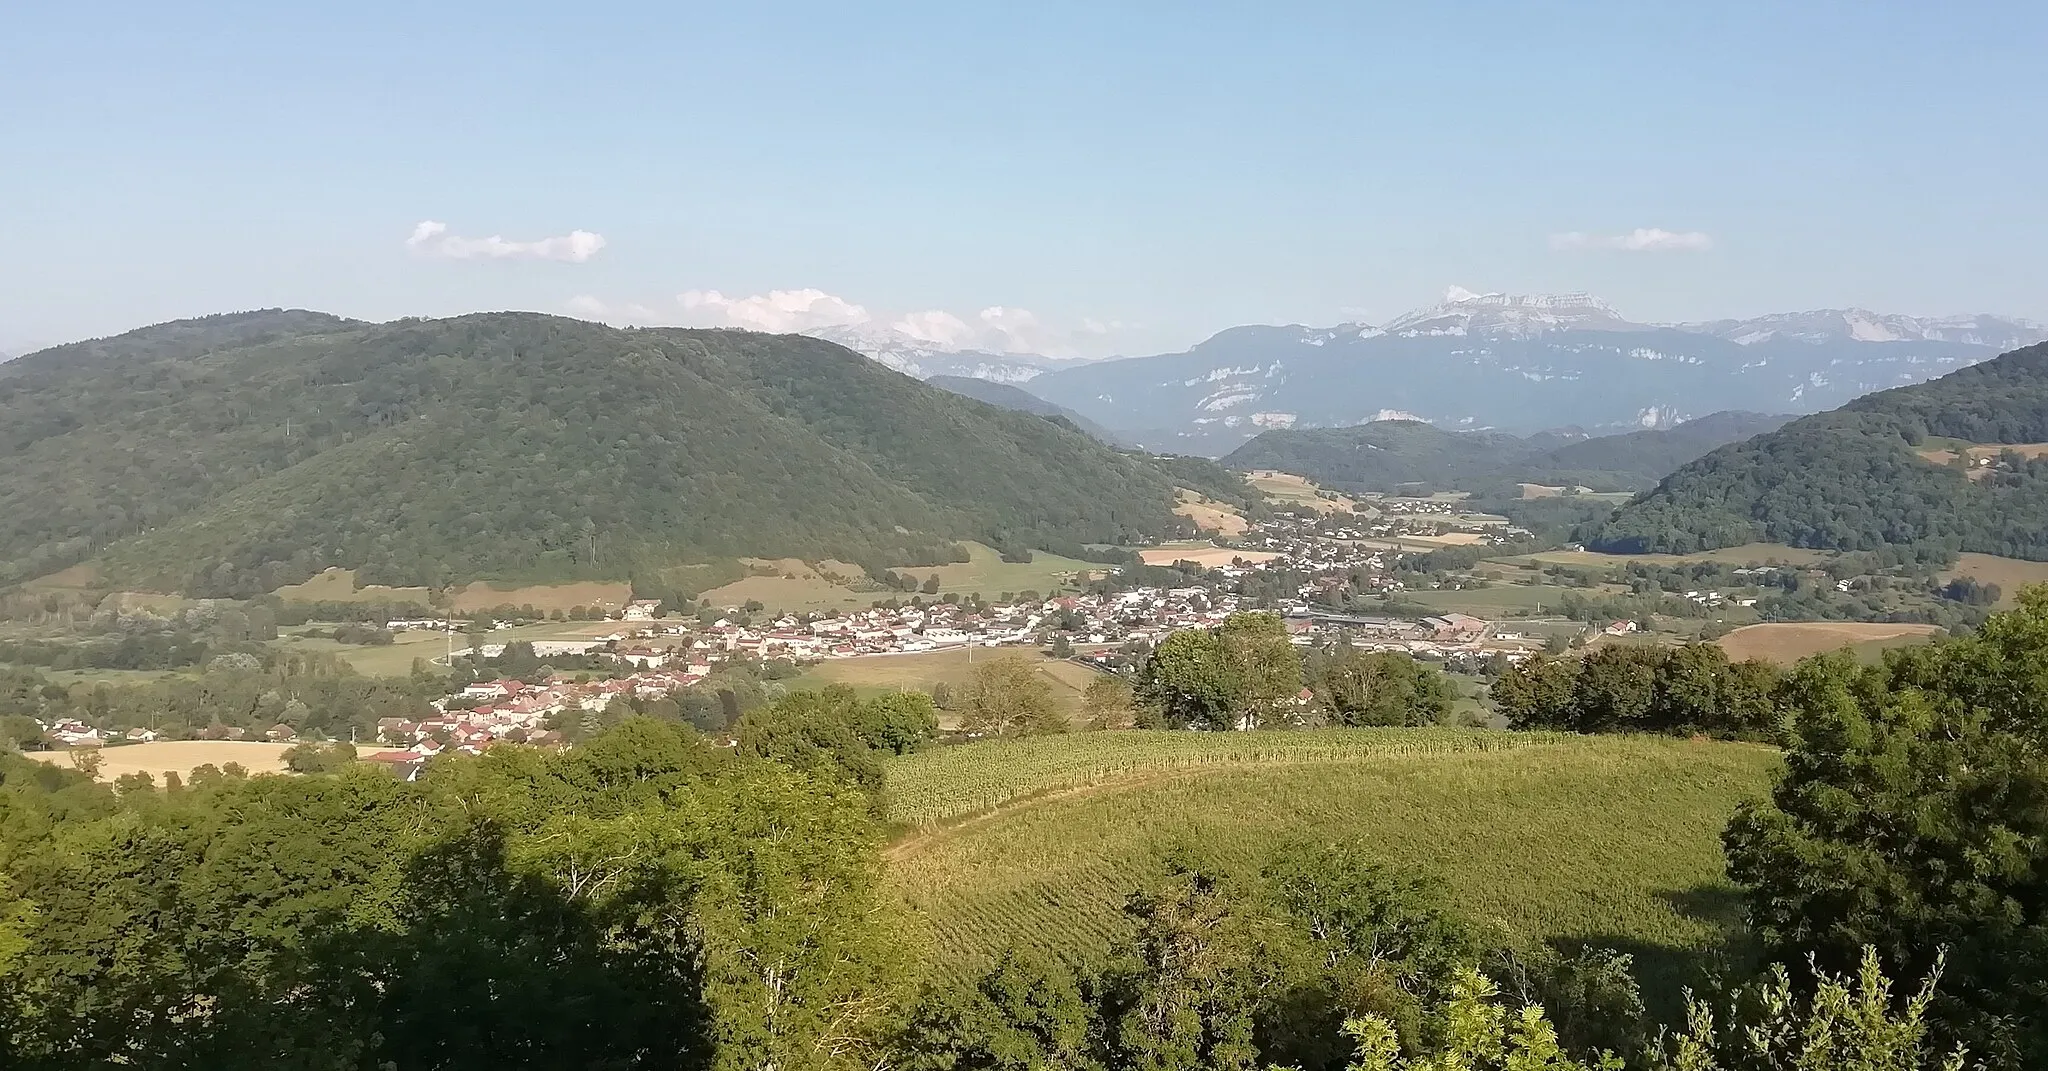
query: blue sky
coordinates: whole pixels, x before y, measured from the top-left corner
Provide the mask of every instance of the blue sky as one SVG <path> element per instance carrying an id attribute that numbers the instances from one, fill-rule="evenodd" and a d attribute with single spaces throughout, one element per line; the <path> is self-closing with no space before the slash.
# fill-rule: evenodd
<path id="1" fill-rule="evenodd" d="M 1232 323 L 1382 321 L 1457 284 L 1474 290 L 1593 291 L 1639 320 L 1697 319 L 1850 304 L 1903 313 L 1997 312 L 2048 320 L 2047 12 L 2041 4 L 1282 4 L 1115 3 L 745 4 L 111 4 L 76 0 L 11 10 L 0 72 L 0 346 L 55 342 L 203 312 L 288 304 L 377 319 L 516 307 L 628 320 L 792 326 L 863 317 L 965 342 L 1097 353 L 1173 350 Z"/>

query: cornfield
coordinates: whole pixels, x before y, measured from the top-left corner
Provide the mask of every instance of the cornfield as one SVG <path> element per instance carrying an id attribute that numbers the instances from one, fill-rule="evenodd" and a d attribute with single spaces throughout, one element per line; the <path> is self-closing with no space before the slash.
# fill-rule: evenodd
<path id="1" fill-rule="evenodd" d="M 1779 760 L 1775 751 L 1757 746 L 1659 738 L 1543 736 L 1479 731 L 1392 729 L 1234 734 L 1106 733 L 972 745 L 906 757 L 889 770 L 896 815 L 913 827 L 888 853 L 888 883 L 921 919 L 936 976 L 956 980 L 1013 946 L 1071 962 L 1101 958 L 1130 930 L 1122 908 L 1129 894 L 1157 878 L 1168 854 L 1193 850 L 1206 864 L 1249 881 L 1276 845 L 1290 839 L 1362 841 L 1387 863 L 1440 876 L 1457 905 L 1484 928 L 1517 942 L 1587 941 L 1632 951 L 1650 999 L 1672 1003 L 1699 966 L 1743 933 L 1738 900 L 1725 878 L 1719 834 L 1740 800 L 1765 793 Z"/>
<path id="2" fill-rule="evenodd" d="M 1569 735 L 1472 729 L 1371 728 L 1237 733 L 1150 731 L 1087 733 L 992 741 L 933 749 L 891 760 L 888 770 L 888 816 L 892 821 L 921 827 L 996 808 L 1027 796 L 1101 783 L 1151 771 L 1231 766 L 1350 761 L 1375 757 L 1412 756 L 1550 746 L 1572 739 Z"/>

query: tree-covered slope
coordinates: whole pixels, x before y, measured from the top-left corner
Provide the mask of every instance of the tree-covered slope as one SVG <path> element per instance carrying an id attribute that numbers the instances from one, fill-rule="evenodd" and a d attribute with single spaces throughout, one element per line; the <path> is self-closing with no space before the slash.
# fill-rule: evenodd
<path id="1" fill-rule="evenodd" d="M 533 314 L 494 314 L 373 326 L 315 319 L 316 333 L 260 333 L 212 348 L 159 341 L 192 336 L 190 324 L 168 325 L 114 359 L 68 360 L 32 354 L 36 376 L 0 378 L 0 583 L 94 559 L 113 582 L 214 594 L 264 591 L 335 565 L 361 569 L 366 582 L 439 584 L 471 578 L 625 577 L 662 564 L 739 555 L 827 557 L 893 564 L 947 557 L 958 538 L 1046 548 L 1128 540 L 1173 529 L 1174 478 L 1161 466 L 1039 417 L 1001 411 L 925 386 L 834 345 L 813 339 L 732 332 L 620 329 Z"/>
<path id="2" fill-rule="evenodd" d="M 1457 432 L 1409 420 L 1376 421 L 1347 428 L 1268 430 L 1226 457 L 1223 463 L 1239 470 L 1275 469 L 1302 475 L 1334 488 L 1369 491 L 1419 484 L 1435 488 L 1491 492 L 1516 483 L 1586 486 L 1598 491 L 1645 489 L 1677 467 L 1723 445 L 1782 425 L 1787 418 L 1729 411 L 1670 427 L 1593 438 L 1543 432 L 1526 438 L 1495 432 Z"/>
<path id="3" fill-rule="evenodd" d="M 934 375 L 925 379 L 926 383 L 954 393 L 1006 409 L 1065 420 L 1103 442 L 1120 443 L 1118 437 L 1098 424 L 1066 408 L 1040 398 L 1020 386 L 964 376 Z"/>
<path id="4" fill-rule="evenodd" d="M 2048 459 L 2010 451 L 1973 471 L 1924 459 L 1919 452 L 1930 438 L 2013 445 L 2048 442 L 2048 343 L 2022 349 L 1929 382 L 1868 395 L 1837 410 L 1797 420 L 1780 429 L 1715 451 L 1683 467 L 1586 535 L 1591 546 L 1617 552 L 1684 552 L 1765 540 L 1813 548 L 1868 549 L 1886 545 L 1919 547 L 1938 554 L 1965 550 L 2048 561 Z"/>

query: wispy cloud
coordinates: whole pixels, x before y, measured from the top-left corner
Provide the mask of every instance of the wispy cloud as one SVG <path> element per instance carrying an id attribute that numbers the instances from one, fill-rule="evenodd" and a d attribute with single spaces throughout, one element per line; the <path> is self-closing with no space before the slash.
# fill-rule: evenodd
<path id="1" fill-rule="evenodd" d="M 1629 252 L 1704 251 L 1712 248 L 1714 242 L 1707 233 L 1696 231 L 1675 232 L 1659 228 L 1638 228 L 1622 234 L 1598 235 L 1575 231 L 1551 235 L 1549 242 L 1553 250 L 1607 250 Z"/>
<path id="2" fill-rule="evenodd" d="M 465 237 L 449 233 L 448 224 L 428 219 L 417 224 L 405 242 L 406 248 L 416 255 L 447 259 L 534 259 L 581 263 L 589 260 L 606 246 L 603 235 L 576 229 L 568 234 L 529 241 L 509 240 L 497 235 L 480 238 Z"/>

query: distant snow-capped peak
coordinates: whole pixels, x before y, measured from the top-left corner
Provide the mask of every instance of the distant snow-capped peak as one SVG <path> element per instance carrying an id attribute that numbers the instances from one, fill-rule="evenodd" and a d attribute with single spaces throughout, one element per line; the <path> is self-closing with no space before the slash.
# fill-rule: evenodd
<path id="1" fill-rule="evenodd" d="M 2048 327 L 2028 320 L 1987 315 L 1924 317 L 1878 313 L 1856 307 L 1773 314 L 1749 319 L 1713 321 L 1678 325 L 1681 329 L 1714 335 L 1744 345 L 1782 338 L 1818 343 L 1845 341 L 1870 342 L 1926 341 L 1981 346 L 2005 351 L 2048 340 Z"/>
<path id="2" fill-rule="evenodd" d="M 983 351 L 954 349 L 891 326 L 872 323 L 821 327 L 804 333 L 846 347 L 896 371 L 921 379 L 939 375 L 959 376 L 1012 384 L 1024 383 L 1053 368 L 1091 363 L 1085 358 L 1055 358 L 1025 353 L 995 353 Z"/>
<path id="3" fill-rule="evenodd" d="M 1606 330 L 1635 327 L 1604 301 L 1583 293 L 1547 295 L 1481 294 L 1454 285 L 1446 291 L 1443 302 L 1406 313 L 1364 335 L 1380 334 L 1404 337 L 1430 336 L 1491 335 L 1523 337 L 1558 330 Z"/>

